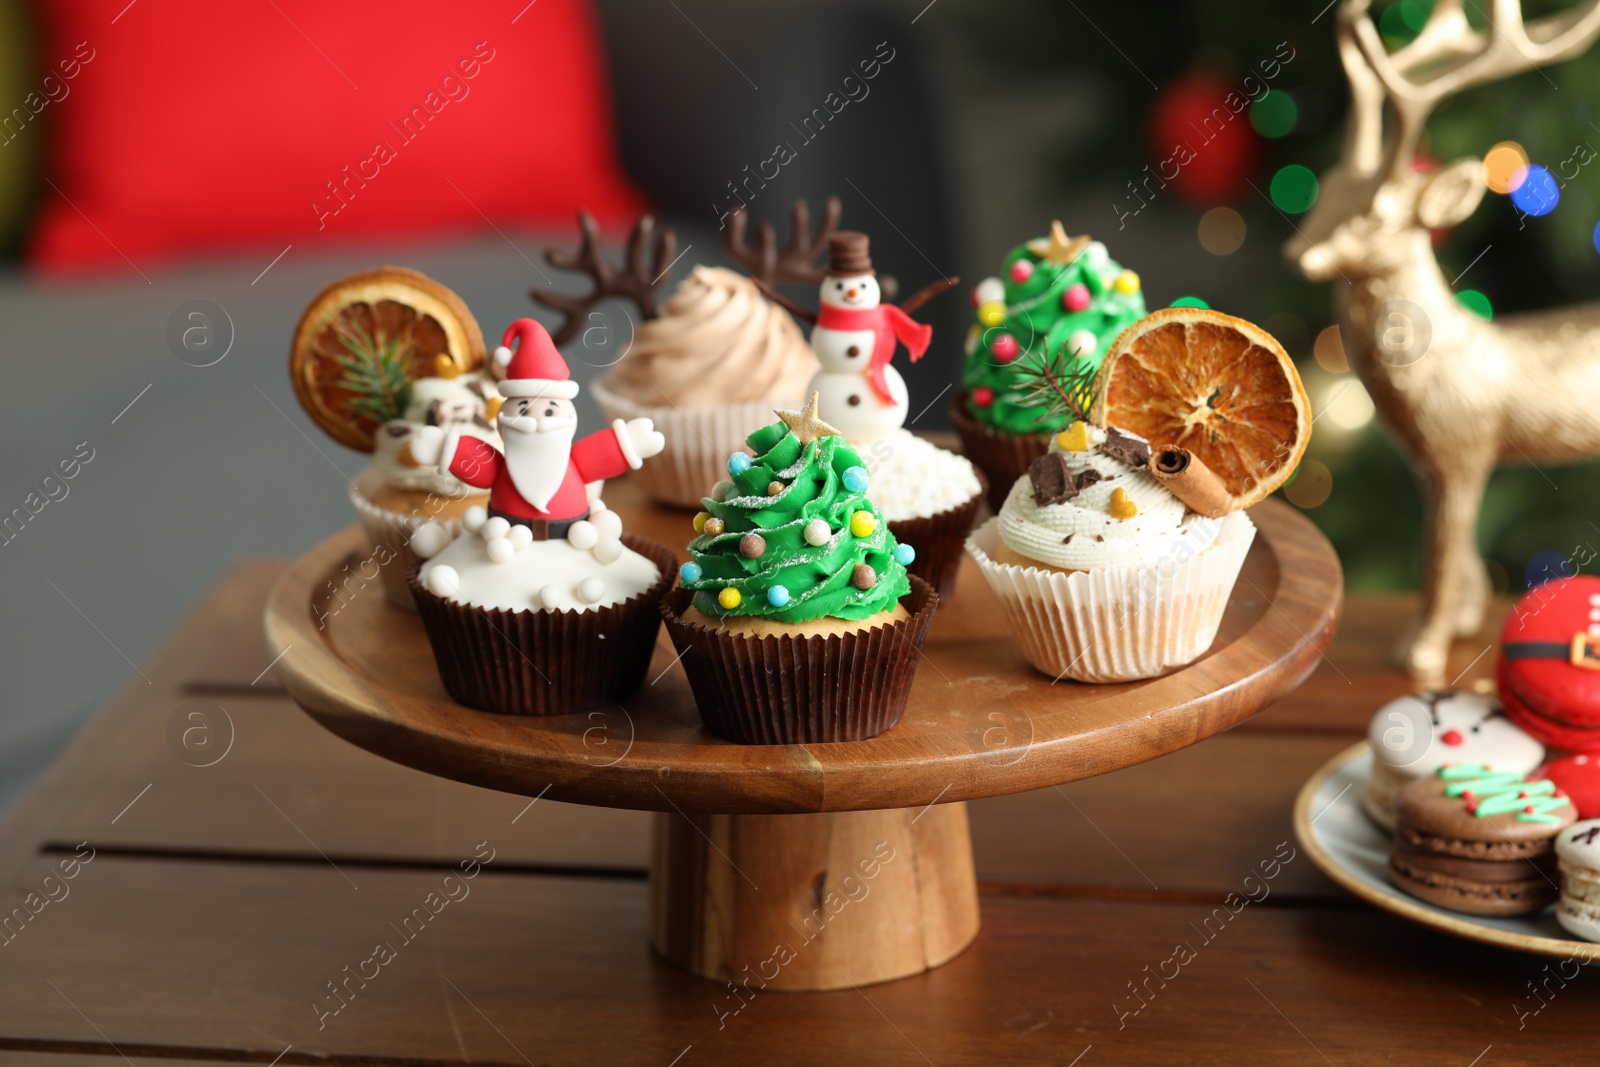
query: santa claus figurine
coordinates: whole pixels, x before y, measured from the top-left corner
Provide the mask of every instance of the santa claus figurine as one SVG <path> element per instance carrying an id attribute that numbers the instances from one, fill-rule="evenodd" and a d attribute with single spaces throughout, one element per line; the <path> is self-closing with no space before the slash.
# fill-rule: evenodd
<path id="1" fill-rule="evenodd" d="M 508 326 L 493 359 L 506 370 L 497 388 L 504 399 L 496 420 L 505 451 L 462 433 L 460 428 L 422 427 L 409 442 L 411 457 L 421 465 L 435 465 L 468 485 L 490 491 L 488 514 L 514 526 L 526 526 L 536 541 L 565 538 L 573 526 L 589 518 L 591 502 L 586 486 L 640 467 L 643 460 L 661 453 L 665 440 L 648 418 L 614 421 L 611 427 L 573 442 L 577 423 L 573 399 L 580 390 L 544 326 L 526 317 Z"/>

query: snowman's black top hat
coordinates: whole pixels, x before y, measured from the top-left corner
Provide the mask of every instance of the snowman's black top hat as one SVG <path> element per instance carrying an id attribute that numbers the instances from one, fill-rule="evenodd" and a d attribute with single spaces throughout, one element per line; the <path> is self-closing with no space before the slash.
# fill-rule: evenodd
<path id="1" fill-rule="evenodd" d="M 850 231 L 840 231 L 829 236 L 827 275 L 842 277 L 856 275 L 875 275 L 869 252 L 869 237 L 865 233 Z"/>

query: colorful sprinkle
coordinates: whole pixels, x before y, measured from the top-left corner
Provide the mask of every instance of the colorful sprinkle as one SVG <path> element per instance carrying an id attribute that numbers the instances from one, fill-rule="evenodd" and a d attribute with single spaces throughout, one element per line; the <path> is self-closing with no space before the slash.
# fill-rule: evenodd
<path id="1" fill-rule="evenodd" d="M 977 318 L 980 324 L 986 327 L 998 326 L 1005 318 L 1005 304 L 998 302 L 987 302 L 980 305 L 977 312 Z"/>
<path id="2" fill-rule="evenodd" d="M 856 465 L 848 468 L 842 473 L 842 481 L 845 488 L 852 493 L 861 493 L 867 490 L 869 482 L 869 474 L 863 466 Z"/>
<path id="3" fill-rule="evenodd" d="M 877 529 L 877 520 L 869 511 L 859 510 L 852 514 L 850 521 L 850 529 L 853 535 L 859 538 L 870 536 Z"/>
<path id="4" fill-rule="evenodd" d="M 1116 278 L 1114 286 L 1117 291 L 1126 295 L 1130 295 L 1139 291 L 1141 282 L 1138 274 L 1131 270 L 1124 269 Z"/>
<path id="5" fill-rule="evenodd" d="M 704 574 L 702 568 L 698 563 L 691 561 L 685 563 L 680 567 L 679 576 L 682 582 L 687 585 L 699 582 Z"/>
<path id="6" fill-rule="evenodd" d="M 897 562 L 903 566 L 908 566 L 912 564 L 917 556 L 915 550 L 911 545 L 903 543 L 898 543 L 893 552 L 893 557 Z"/>
<path id="7" fill-rule="evenodd" d="M 991 342 L 991 349 L 996 359 L 1003 363 L 1010 362 L 1016 358 L 1020 349 L 1018 341 L 1012 334 L 1003 332 L 996 335 Z"/>
<path id="8" fill-rule="evenodd" d="M 1031 261 L 1019 258 L 1011 264 L 1009 273 L 1013 282 L 1019 284 L 1027 282 L 1031 277 L 1034 271 L 1034 266 Z"/>
<path id="9" fill-rule="evenodd" d="M 831 530 L 826 521 L 820 518 L 808 521 L 803 529 L 803 536 L 807 543 L 813 546 L 820 546 L 826 544 L 831 539 Z"/>
<path id="10" fill-rule="evenodd" d="M 742 557 L 749 559 L 758 559 L 764 554 L 766 547 L 766 540 L 761 534 L 754 532 L 746 533 L 739 541 L 739 550 Z"/>
<path id="11" fill-rule="evenodd" d="M 702 511 L 695 515 L 693 521 L 693 527 L 697 535 L 703 533 L 705 525 L 712 516 L 707 512 Z"/>
<path id="12" fill-rule="evenodd" d="M 1112 517 L 1121 520 L 1131 519 L 1139 512 L 1136 503 L 1128 497 L 1125 489 L 1119 487 L 1112 490 L 1108 511 Z"/>
<path id="13" fill-rule="evenodd" d="M 1086 424 L 1080 421 L 1076 421 L 1067 429 L 1057 434 L 1056 443 L 1064 451 L 1084 452 L 1088 450 L 1089 444 Z"/>
<path id="14" fill-rule="evenodd" d="M 876 573 L 872 567 L 865 563 L 859 563 L 852 569 L 851 584 L 859 590 L 868 590 L 874 585 L 877 579 Z"/>
<path id="15" fill-rule="evenodd" d="M 1073 356 L 1081 359 L 1088 358 L 1094 355 L 1100 343 L 1094 333 L 1088 330 L 1078 330 L 1070 334 L 1067 340 L 1068 347 Z"/>
<path id="16" fill-rule="evenodd" d="M 989 387 L 985 386 L 981 386 L 973 391 L 972 397 L 973 401 L 978 407 L 986 408 L 993 404 L 994 396 L 994 391 Z"/>
<path id="17" fill-rule="evenodd" d="M 1064 291 L 1061 298 L 1063 307 L 1070 312 L 1078 312 L 1087 308 L 1091 302 L 1091 295 L 1087 286 L 1081 283 L 1074 283 Z"/>
<path id="18" fill-rule="evenodd" d="M 776 496 L 781 494 L 785 487 L 783 482 L 776 480 L 770 482 L 767 488 L 767 495 L 772 496 Z"/>
<path id="19" fill-rule="evenodd" d="M 787 605 L 791 599 L 788 589 L 781 585 L 775 585 L 767 590 L 766 597 L 770 607 L 781 608 Z"/>
<path id="20" fill-rule="evenodd" d="M 732 610 L 738 607 L 742 601 L 742 597 L 738 589 L 731 587 L 726 587 L 718 593 L 718 604 L 725 610 Z"/>
<path id="21" fill-rule="evenodd" d="M 725 530 L 725 525 L 724 520 L 716 517 L 710 517 L 704 523 L 702 527 L 702 533 L 707 536 L 714 537 L 720 536 Z"/>
<path id="22" fill-rule="evenodd" d="M 732 453 L 727 462 L 727 468 L 730 474 L 737 475 L 742 473 L 749 469 L 752 464 L 751 456 L 741 451 Z"/>

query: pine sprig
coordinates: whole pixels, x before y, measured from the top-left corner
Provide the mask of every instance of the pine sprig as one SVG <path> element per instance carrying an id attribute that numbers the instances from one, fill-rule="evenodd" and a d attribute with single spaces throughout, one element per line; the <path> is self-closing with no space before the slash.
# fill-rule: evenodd
<path id="1" fill-rule="evenodd" d="M 1092 404 L 1097 367 L 1072 355 L 1064 342 L 1054 353 L 1041 352 L 1036 356 L 1031 353 L 1018 363 L 1019 389 L 1028 399 L 1028 405 L 1041 407 L 1041 413 L 1035 421 L 1059 420 L 1069 415 L 1079 421 L 1088 422 L 1087 410 Z"/>
<path id="2" fill-rule="evenodd" d="M 344 374 L 338 385 L 353 395 L 346 405 L 351 414 L 366 417 L 380 424 L 402 418 L 411 401 L 412 387 L 410 345 L 404 345 L 399 337 L 385 337 L 381 332 L 375 337 L 359 325 L 354 325 L 354 335 L 341 331 L 337 339 L 351 355 L 335 357 Z"/>

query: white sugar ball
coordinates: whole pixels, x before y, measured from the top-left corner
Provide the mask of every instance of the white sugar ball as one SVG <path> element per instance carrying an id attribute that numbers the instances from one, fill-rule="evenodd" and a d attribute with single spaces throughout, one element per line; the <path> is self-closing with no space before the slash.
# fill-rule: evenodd
<path id="1" fill-rule="evenodd" d="M 513 558 L 516 550 L 508 537 L 502 536 L 489 540 L 486 545 L 487 554 L 490 560 L 496 563 L 505 563 Z"/>
<path id="2" fill-rule="evenodd" d="M 808 521 L 803 529 L 803 536 L 807 543 L 814 546 L 820 546 L 825 544 L 830 540 L 831 531 L 825 520 L 818 519 Z"/>
<path id="3" fill-rule="evenodd" d="M 597 603 L 605 594 L 605 583 L 598 577 L 590 577 L 579 583 L 577 590 L 579 597 L 585 602 L 591 604 Z"/>
<path id="4" fill-rule="evenodd" d="M 1105 245 L 1099 241 L 1092 241 L 1084 248 L 1082 255 L 1087 265 L 1097 268 L 1105 265 L 1109 259 L 1109 254 Z"/>
<path id="5" fill-rule="evenodd" d="M 437 522 L 428 522 L 418 529 L 411 538 L 410 547 L 417 556 L 423 559 L 429 559 L 438 554 L 450 542 L 450 534 L 445 526 Z"/>
<path id="6" fill-rule="evenodd" d="M 424 578 L 424 584 L 428 591 L 434 595 L 443 598 L 453 597 L 459 590 L 459 573 L 447 564 L 430 567 Z"/>
<path id="7" fill-rule="evenodd" d="M 485 520 L 481 525 L 478 531 L 485 540 L 489 541 L 506 536 L 510 528 L 508 520 L 501 516 L 495 516 Z"/>
<path id="8" fill-rule="evenodd" d="M 463 528 L 470 533 L 476 533 L 484 524 L 488 518 L 486 509 L 480 505 L 473 505 L 465 509 L 461 518 Z"/>
<path id="9" fill-rule="evenodd" d="M 1098 340 L 1094 333 L 1085 329 L 1080 329 L 1070 334 L 1067 340 L 1068 347 L 1073 356 L 1081 359 L 1091 357 L 1096 351 L 1098 347 Z"/>
<path id="10" fill-rule="evenodd" d="M 519 524 L 511 527 L 506 537 L 511 543 L 514 549 L 519 552 L 530 547 L 533 541 L 532 531 L 529 527 Z"/>
<path id="11" fill-rule="evenodd" d="M 976 294 L 978 303 L 1003 303 L 1005 295 L 1003 282 L 998 278 L 990 276 L 983 279 L 976 287 Z"/>
<path id="12" fill-rule="evenodd" d="M 734 485 L 731 481 L 723 480 L 717 482 L 713 487 L 711 494 L 712 499 L 719 502 L 724 501 L 734 489 Z"/>
<path id="13" fill-rule="evenodd" d="M 555 610 L 563 600 L 563 594 L 560 588 L 552 583 L 541 588 L 538 595 L 540 602 L 545 609 Z"/>
<path id="14" fill-rule="evenodd" d="M 621 555 L 623 546 L 619 539 L 606 539 L 598 542 L 593 548 L 593 555 L 601 563 L 608 564 L 616 561 Z"/>
<path id="15" fill-rule="evenodd" d="M 580 520 L 573 523 L 569 528 L 567 534 L 567 539 L 572 546 L 582 551 L 590 549 L 598 542 L 599 536 L 595 526 L 591 522 Z"/>
<path id="16" fill-rule="evenodd" d="M 604 510 L 592 514 L 589 520 L 595 528 L 602 540 L 613 540 L 620 537 L 623 529 L 622 519 L 615 511 Z"/>

